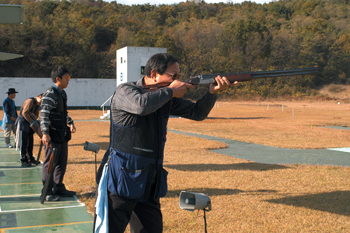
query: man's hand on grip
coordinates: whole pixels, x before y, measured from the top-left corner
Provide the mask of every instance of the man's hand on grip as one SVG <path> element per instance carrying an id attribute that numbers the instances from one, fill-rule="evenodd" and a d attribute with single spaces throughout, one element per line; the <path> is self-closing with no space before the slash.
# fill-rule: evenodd
<path id="1" fill-rule="evenodd" d="M 195 87 L 191 84 L 186 83 L 178 80 L 174 80 L 169 86 L 169 88 L 171 88 L 173 92 L 173 97 L 178 98 L 182 98 L 186 92 L 188 88 L 195 89 Z"/>

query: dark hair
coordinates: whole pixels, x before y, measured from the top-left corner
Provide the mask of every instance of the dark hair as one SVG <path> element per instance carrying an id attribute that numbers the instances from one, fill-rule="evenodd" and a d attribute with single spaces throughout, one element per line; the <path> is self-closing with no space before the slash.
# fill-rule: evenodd
<path id="1" fill-rule="evenodd" d="M 53 69 L 51 73 L 51 77 L 53 82 L 56 83 L 56 77 L 60 77 L 58 78 L 62 79 L 63 75 L 69 73 L 66 67 L 62 65 L 58 65 L 60 66 L 57 66 Z"/>
<path id="2" fill-rule="evenodd" d="M 178 62 L 177 58 L 169 54 L 165 53 L 161 53 L 153 55 L 149 60 L 148 60 L 144 70 L 144 74 L 150 77 L 152 69 L 162 75 L 166 71 L 169 66 L 173 64 Z"/>

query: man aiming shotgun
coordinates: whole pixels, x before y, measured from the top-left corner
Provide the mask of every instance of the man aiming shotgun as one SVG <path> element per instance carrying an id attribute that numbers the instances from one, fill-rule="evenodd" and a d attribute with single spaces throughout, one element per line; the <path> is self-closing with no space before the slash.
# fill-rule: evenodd
<path id="1" fill-rule="evenodd" d="M 160 233 L 163 229 L 162 216 L 159 198 L 165 196 L 167 192 L 167 171 L 163 169 L 164 147 L 166 139 L 166 129 L 169 115 L 174 115 L 198 121 L 205 119 L 213 107 L 217 97 L 216 93 L 229 87 L 237 84 L 237 82 L 230 83 L 225 77 L 218 76 L 214 78 L 218 85 L 210 85 L 206 94 L 195 103 L 183 98 L 188 88 L 195 89 L 193 85 L 177 80 L 181 77 L 179 65 L 176 58 L 169 54 L 156 54 L 149 59 L 145 68 L 145 77 L 135 82 L 121 84 L 117 88 L 111 102 L 110 157 L 108 177 L 108 213 L 105 213 L 104 218 L 108 218 L 108 226 L 99 225 L 105 221 L 96 221 L 94 232 L 107 232 L 99 230 L 109 228 L 109 232 L 123 232 L 130 221 L 131 232 L 145 232 Z M 167 87 L 163 87 L 156 90 L 150 90 L 146 87 L 166 82 L 170 83 Z M 103 197 L 105 193 L 98 192 L 99 197 Z M 100 215 L 95 218 L 100 219 Z"/>
<path id="2" fill-rule="evenodd" d="M 165 196 L 167 192 L 167 172 L 163 167 L 164 153 L 169 115 L 177 116 L 198 121 L 204 120 L 208 116 L 216 101 L 218 92 L 236 85 L 239 81 L 230 79 L 225 75 L 213 75 L 209 78 L 211 82 L 206 93 L 196 103 L 182 97 L 188 89 L 195 89 L 194 85 L 199 83 L 184 82 L 179 80 L 181 76 L 178 60 L 170 54 L 156 54 L 148 60 L 144 70 L 145 76 L 136 82 L 124 83 L 118 86 L 111 100 L 110 147 L 103 159 L 97 177 L 97 181 L 108 186 L 104 189 L 99 189 L 97 203 L 102 199 L 104 206 L 96 205 L 94 232 L 98 233 L 105 232 L 124 232 L 126 227 L 130 223 L 130 232 L 147 232 L 158 233 L 163 232 L 163 228 L 160 198 Z M 108 176 L 102 176 L 102 168 L 108 164 Z"/>

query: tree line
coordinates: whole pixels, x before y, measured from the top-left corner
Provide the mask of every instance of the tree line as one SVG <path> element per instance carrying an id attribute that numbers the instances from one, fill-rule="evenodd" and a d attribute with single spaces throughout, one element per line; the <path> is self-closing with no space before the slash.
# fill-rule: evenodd
<path id="1" fill-rule="evenodd" d="M 265 98 L 283 96 L 292 96 L 296 97 L 313 95 L 313 90 L 327 84 L 348 84 L 350 72 L 350 9 L 349 0 L 283 0 L 262 4 L 247 1 L 239 4 L 230 2 L 210 4 L 196 0 L 170 5 L 121 5 L 117 1 L 111 2 L 88 0 L 41 0 L 3 0 L 2 4 L 16 4 L 25 6 L 25 22 L 20 25 L 0 25 L 0 51 L 23 54 L 23 58 L 0 62 L 0 77 L 48 77 L 53 65 L 64 64 L 69 68 L 72 77 L 83 78 L 116 78 L 116 50 L 126 46 L 163 47 L 170 53 L 178 57 L 184 79 L 199 74 L 251 72 L 263 70 L 277 70 L 318 66 L 320 70 L 320 74 L 282 78 L 264 79 L 243 83 L 220 94 L 221 98 L 249 98 L 258 96 Z M 196 98 L 206 90 L 202 88 L 188 93 L 188 98 Z"/>

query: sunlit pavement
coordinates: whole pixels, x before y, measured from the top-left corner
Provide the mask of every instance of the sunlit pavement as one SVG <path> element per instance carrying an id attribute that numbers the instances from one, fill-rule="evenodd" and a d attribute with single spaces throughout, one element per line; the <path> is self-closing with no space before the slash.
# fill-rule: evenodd
<path id="1" fill-rule="evenodd" d="M 21 167 L 20 158 L 20 152 L 13 148 L 6 148 L 2 130 L 0 133 L 0 233 L 24 233 L 61 232 L 69 233 L 80 232 L 92 232 L 93 226 L 93 216 L 87 212 L 86 206 L 75 197 L 62 197 L 60 201 L 56 202 L 46 202 L 43 204 L 40 203 L 40 194 L 43 186 L 41 180 L 42 168 L 42 164 L 33 167 L 25 168 Z"/>
<path id="2" fill-rule="evenodd" d="M 202 138 L 210 140 L 222 142 L 228 145 L 228 148 L 211 150 L 214 152 L 231 156 L 260 163 L 271 164 L 299 164 L 322 165 L 350 166 L 350 148 L 339 148 L 317 149 L 290 149 L 280 148 L 249 143 L 238 141 L 222 138 L 199 134 L 189 133 L 173 130 L 168 130 L 169 132 Z"/>

